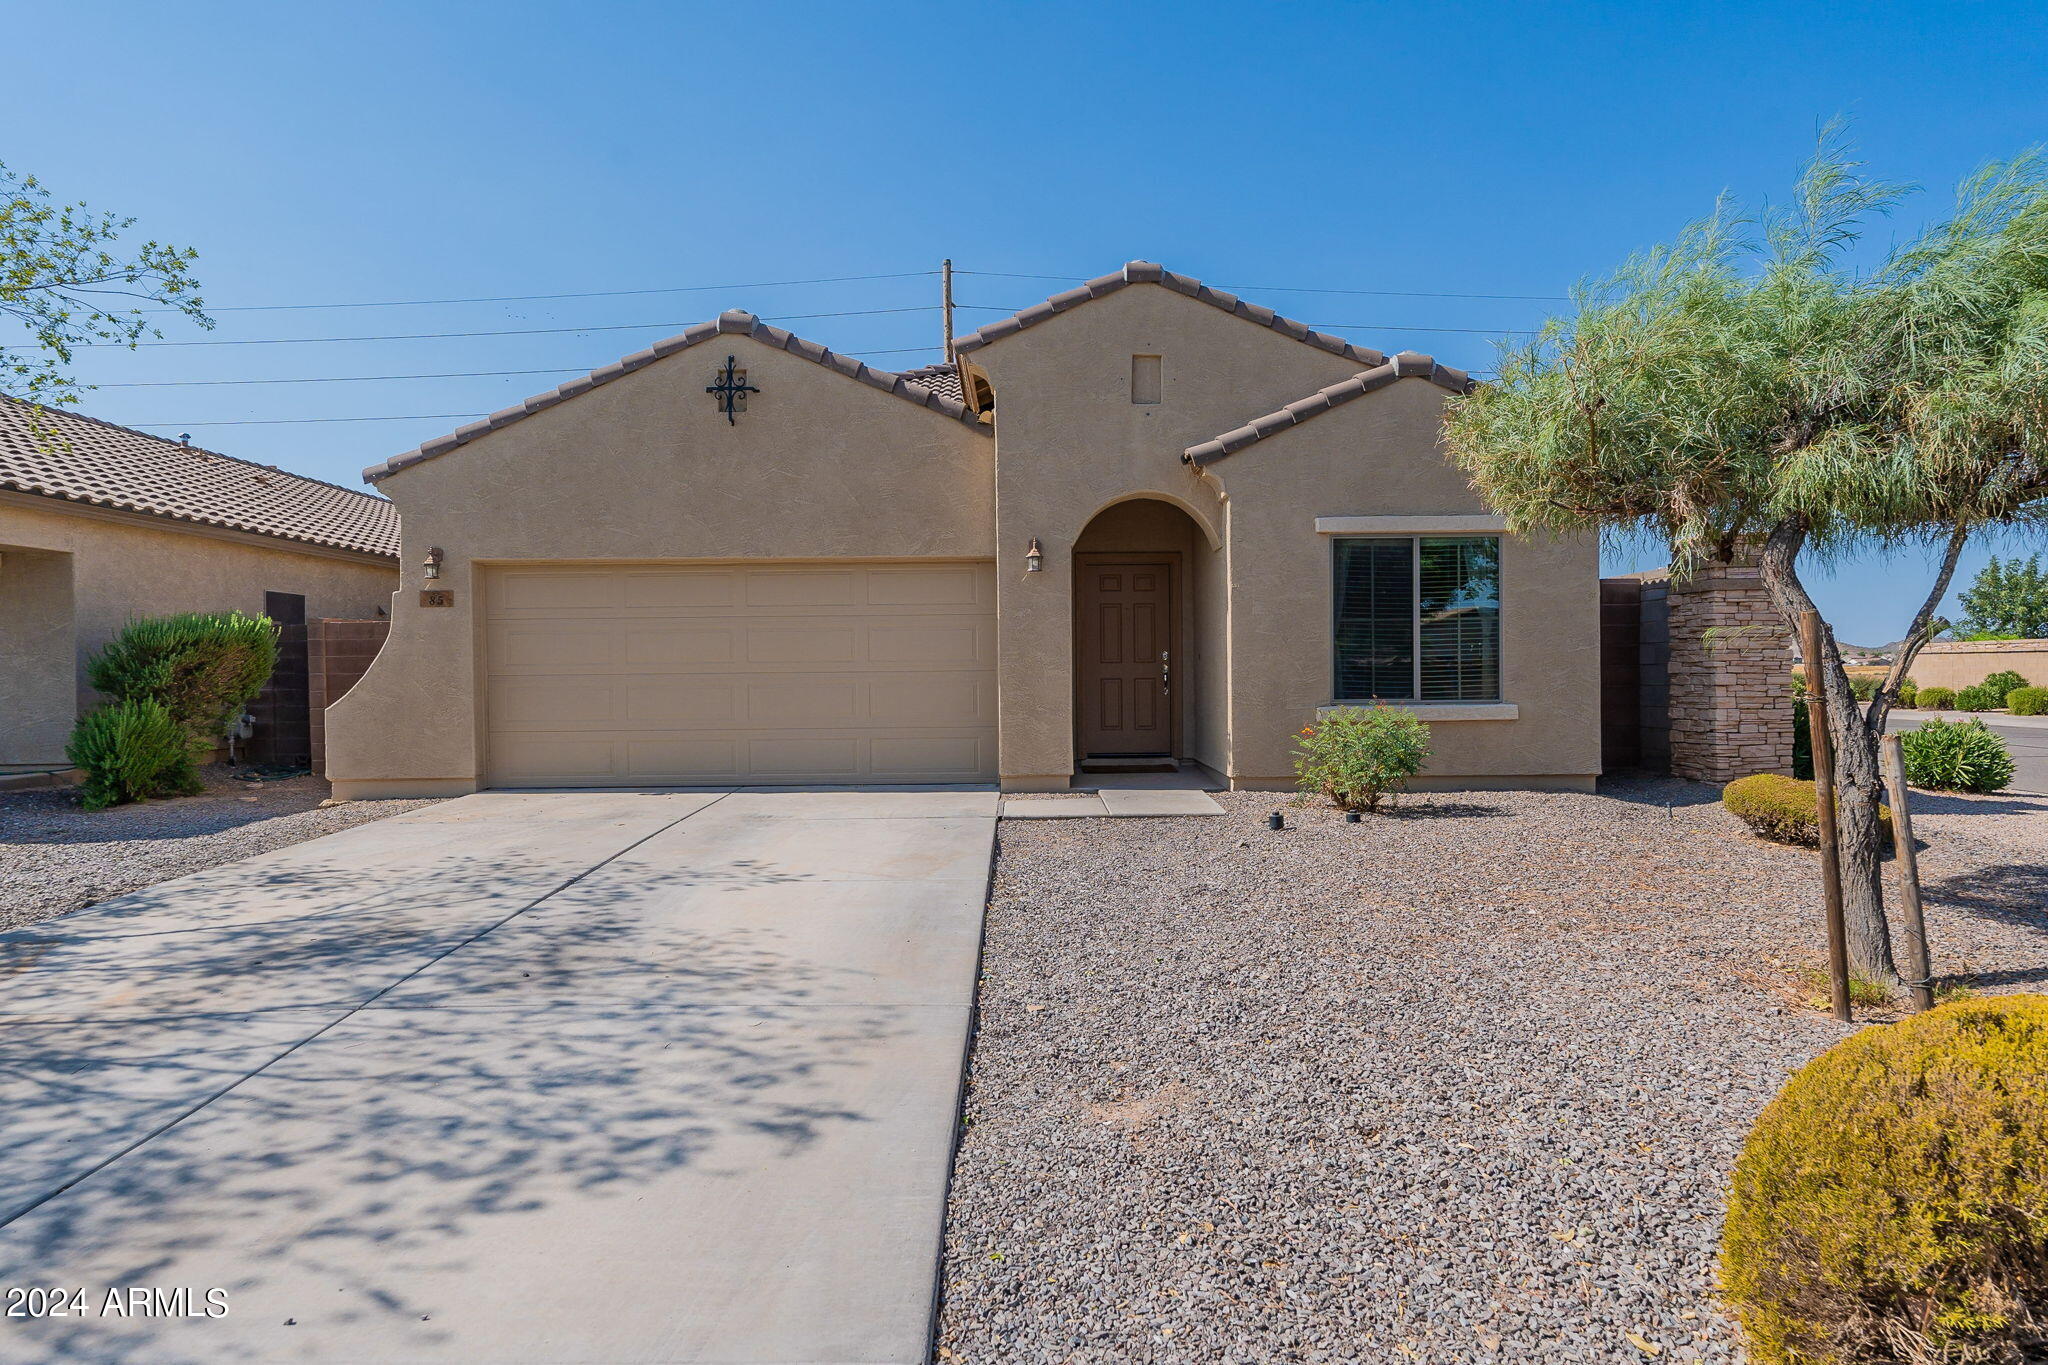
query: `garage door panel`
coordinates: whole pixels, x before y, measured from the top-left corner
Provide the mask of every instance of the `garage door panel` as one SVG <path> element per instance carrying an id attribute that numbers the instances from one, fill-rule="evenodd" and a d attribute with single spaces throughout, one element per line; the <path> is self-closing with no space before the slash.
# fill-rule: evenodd
<path id="1" fill-rule="evenodd" d="M 792 570 L 759 569 L 746 571 L 745 600 L 750 607 L 798 606 L 808 610 L 823 606 L 849 606 L 861 601 L 860 578 L 865 570 L 844 569 Z"/>
<path id="2" fill-rule="evenodd" d="M 739 627 L 730 625 L 692 626 L 662 625 L 635 622 L 610 627 L 623 636 L 624 645 L 618 656 L 630 667 L 693 666 L 737 662 L 739 655 Z"/>
<path id="3" fill-rule="evenodd" d="M 868 711 L 875 721 L 895 728 L 915 724 L 974 726 L 994 723 L 994 681 L 974 675 L 932 674 L 906 674 L 874 679 Z"/>
<path id="4" fill-rule="evenodd" d="M 535 611 L 560 612 L 614 608 L 620 605 L 622 584 L 616 575 L 604 576 L 572 571 L 506 570 L 495 575 L 492 582 L 491 603 L 493 612 L 517 613 Z"/>
<path id="5" fill-rule="evenodd" d="M 854 627 L 837 623 L 806 622 L 750 627 L 746 629 L 745 658 L 751 664 L 785 664 L 800 665 L 847 664 L 860 661 L 860 631 Z"/>
<path id="6" fill-rule="evenodd" d="M 719 784 L 744 781 L 976 781 L 995 776 L 994 577 L 986 563 L 570 567 L 506 566 L 486 583 L 490 781 L 505 785 Z"/>
<path id="7" fill-rule="evenodd" d="M 620 767 L 621 774 L 632 779 L 649 782 L 676 781 L 679 774 L 688 774 L 693 780 L 704 782 L 740 779 L 742 772 L 738 757 L 740 743 L 732 737 L 687 737 L 683 738 L 643 738 L 619 742 L 623 757 Z"/>
<path id="8" fill-rule="evenodd" d="M 698 569 L 687 574 L 666 570 L 627 572 L 623 576 L 622 606 L 629 610 L 722 607 L 736 606 L 742 599 L 742 571 L 735 569 Z"/>
<path id="9" fill-rule="evenodd" d="M 492 670 L 505 672 L 608 671 L 621 657 L 612 623 L 600 620 L 545 621 L 521 620 L 500 622 L 489 633 L 488 659 Z"/>
<path id="10" fill-rule="evenodd" d="M 972 566 L 948 566 L 873 570 L 868 574 L 866 602 L 878 606 L 947 606 L 970 607 L 991 605 L 980 594 L 982 574 Z"/>
<path id="11" fill-rule="evenodd" d="M 620 720 L 616 687 L 609 678 L 562 678 L 514 676 L 499 679 L 493 689 L 492 722 L 514 728 L 541 727 L 551 729 L 581 728 L 594 725 L 609 726 Z"/>
<path id="12" fill-rule="evenodd" d="M 672 680 L 637 677 L 623 683 L 625 702 L 620 716 L 628 725 L 664 728 L 676 726 L 708 726 L 726 728 L 742 723 L 741 686 L 731 681 Z"/>

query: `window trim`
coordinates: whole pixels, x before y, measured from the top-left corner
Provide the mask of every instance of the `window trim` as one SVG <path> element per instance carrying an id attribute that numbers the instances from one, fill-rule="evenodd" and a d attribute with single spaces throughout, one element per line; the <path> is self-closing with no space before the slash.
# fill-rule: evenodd
<path id="1" fill-rule="evenodd" d="M 1370 706 L 1378 704 L 1419 711 L 1486 709 L 1490 714 L 1470 716 L 1474 719 L 1515 719 L 1519 715 L 1507 698 L 1507 661 L 1506 638 L 1507 588 L 1504 549 L 1506 538 L 1503 532 L 1446 528 L 1446 521 L 1501 521 L 1493 517 L 1438 517 L 1318 517 L 1316 526 L 1326 542 L 1325 573 L 1331 706 Z M 1423 699 L 1419 696 L 1422 664 L 1421 633 L 1421 540 L 1425 538 L 1493 538 L 1503 547 L 1496 623 L 1497 689 L 1493 697 L 1468 700 Z M 1340 691 L 1342 668 L 1336 652 L 1337 607 L 1336 592 L 1336 560 L 1339 542 L 1351 540 L 1407 540 L 1411 555 L 1411 691 L 1406 698 L 1345 698 Z M 1366 523 L 1414 523 L 1414 529 L 1380 529 L 1365 533 L 1334 529 L 1337 525 Z M 1501 714 L 1504 707 L 1513 714 Z"/>

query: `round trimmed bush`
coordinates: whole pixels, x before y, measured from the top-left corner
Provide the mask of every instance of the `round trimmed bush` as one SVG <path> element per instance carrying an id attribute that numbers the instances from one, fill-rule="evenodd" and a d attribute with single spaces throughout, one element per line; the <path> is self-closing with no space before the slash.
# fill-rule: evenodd
<path id="1" fill-rule="evenodd" d="M 1721 1245 L 1721 1290 L 1743 1325 L 1752 1359 L 1762 1362 L 1982 1362 L 1992 1365 L 2041 1359 L 2048 1341 L 2048 996 L 2010 995 L 1957 1001 L 1887 1027 L 1868 1027 L 1803 1067 L 1759 1116 L 1735 1169 Z"/>
<path id="2" fill-rule="evenodd" d="M 1909 678 L 1901 684 L 1897 696 L 1897 706 L 1906 709 L 1916 709 L 1919 689 Z"/>
<path id="3" fill-rule="evenodd" d="M 1955 709 L 1966 712 L 1984 712 L 2000 709 L 2004 704 L 2004 694 L 1985 684 L 1978 684 L 1961 690 L 1955 694 Z"/>
<path id="4" fill-rule="evenodd" d="M 1761 837 L 1776 842 L 1805 847 L 1819 847 L 1817 783 L 1777 774 L 1758 774 L 1730 782 L 1723 790 L 1723 805 Z M 1891 839 L 1891 811 L 1881 804 L 1879 810 L 1888 846 Z"/>
<path id="5" fill-rule="evenodd" d="M 2017 716 L 2031 716 L 2048 715 L 2048 687 L 2029 687 L 2017 687 L 2007 693 L 2006 704 L 2010 713 Z"/>
<path id="6" fill-rule="evenodd" d="M 1988 676 L 1981 685 L 2002 699 L 2013 690 L 2029 686 L 2028 680 L 2013 670 L 2002 670 Z"/>
<path id="7" fill-rule="evenodd" d="M 1953 709 L 1957 695 L 1952 689 L 1937 686 L 1919 688 L 1916 698 L 1917 709 L 1941 711 Z"/>
<path id="8" fill-rule="evenodd" d="M 1906 779 L 1911 786 L 1987 794 L 2004 788 L 2014 776 L 2014 763 L 2003 740 L 1976 719 L 1965 721 L 1930 721 L 1900 735 Z"/>

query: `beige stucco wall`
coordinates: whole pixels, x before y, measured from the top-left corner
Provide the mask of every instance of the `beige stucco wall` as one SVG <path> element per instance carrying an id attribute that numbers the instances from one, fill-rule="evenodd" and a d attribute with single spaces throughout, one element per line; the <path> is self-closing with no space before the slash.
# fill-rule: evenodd
<path id="1" fill-rule="evenodd" d="M 985 432 L 749 338 L 732 334 L 703 343 L 386 478 L 380 487 L 403 512 L 403 587 L 394 599 L 392 635 L 367 676 L 327 713 L 328 774 L 340 796 L 473 790 L 483 779 L 480 564 L 560 560 L 607 561 L 864 558 L 985 558 L 993 552 L 993 444 Z M 730 353 L 760 390 L 730 425 L 704 389 Z M 420 608 L 420 561 L 437 545 L 446 556 L 438 587 L 454 591 L 452 608 Z"/>
<path id="2" fill-rule="evenodd" d="M 1440 417 L 1449 392 L 1422 379 L 1405 379 L 1274 435 L 1208 467 L 1228 491 L 1231 510 L 1232 656 L 1241 661 L 1233 684 L 1234 780 L 1251 787 L 1291 782 L 1291 736 L 1333 697 L 1331 536 L 1315 533 L 1316 518 L 1359 516 L 1469 516 L 1489 511 L 1439 448 Z M 1518 708 L 1516 720 L 1431 720 L 1432 755 L 1425 774 L 1438 779 L 1546 779 L 1544 785 L 1586 785 L 1599 771 L 1598 551 L 1594 540 L 1502 537 L 1502 700 Z M 1425 523 L 1402 533 L 1431 534 Z"/>
<path id="3" fill-rule="evenodd" d="M 260 616 L 267 591 L 304 594 L 309 616 L 363 617 L 385 605 L 398 575 L 390 561 L 309 547 L 302 550 L 273 539 L 180 525 L 163 519 L 15 494 L 0 494 L 0 616 L 47 616 L 51 585 L 24 586 L 19 600 L 8 576 L 14 548 L 67 557 L 71 603 L 72 643 L 61 701 L 53 701 L 47 649 L 26 681 L 1 686 L 24 689 L 42 699 L 39 712 L 0 710 L 0 765 L 62 765 L 62 745 L 78 709 L 96 700 L 84 677 L 84 661 L 132 618 L 188 611 L 240 611 Z M 17 674 L 12 655 L 0 655 L 0 676 Z"/>
<path id="4" fill-rule="evenodd" d="M 2023 676 L 2031 686 L 2048 686 L 2048 640 L 1944 642 L 1927 645 L 1914 660 L 1909 675 L 1921 687 L 1939 686 L 1957 690 L 1981 683 L 1993 672 L 2010 670 Z"/>
<path id="5" fill-rule="evenodd" d="M 1290 783 L 1290 737 L 1331 699 L 1330 540 L 1314 531 L 1317 516 L 1473 514 L 1487 511 L 1439 450 L 1440 417 L 1449 392 L 1421 378 L 1400 380 L 1198 471 L 1181 462 L 1182 450 L 1356 373 L 1360 366 L 1158 286 L 1134 285 L 972 353 L 996 389 L 1003 781 L 1017 788 L 1064 786 L 1073 768 L 1071 556 L 1076 536 L 1105 503 L 1153 496 L 1184 508 L 1220 543 L 1191 576 L 1202 659 L 1197 695 L 1228 704 L 1189 727 L 1199 758 L 1244 787 Z M 1592 541 L 1509 541 L 1503 547 L 1503 691 L 1520 712 L 1514 721 L 1432 721 L 1434 781 L 1588 786 L 1599 769 L 1597 547 Z M 1164 356 L 1164 401 L 1148 406 L 1130 402 L 1130 356 Z M 1045 573 L 1023 575 L 1020 550 L 1035 535 L 1048 553 Z"/>
<path id="6" fill-rule="evenodd" d="M 997 402 L 999 681 L 1003 699 L 1002 768 L 1005 784 L 1017 788 L 1066 786 L 1073 769 L 1072 552 L 1076 539 L 1101 508 L 1133 497 L 1153 497 L 1188 511 L 1214 547 L 1225 544 L 1227 515 L 1216 485 L 1180 459 L 1184 449 L 1358 371 L 1356 364 L 1156 285 L 1133 285 L 974 352 L 971 359 L 989 374 Z M 1216 587 L 1223 574 L 1207 563 L 1193 577 L 1195 608 L 1211 627 L 1198 632 L 1207 653 L 1200 692 L 1206 698 L 1229 686 Z M 1131 356 L 1163 356 L 1162 402 L 1142 405 L 1131 402 Z M 1211 767 L 1225 768 L 1228 721 L 1220 715 L 1197 729 Z M 1022 549 L 1035 535 L 1047 551 L 1044 573 L 1023 574 Z"/>

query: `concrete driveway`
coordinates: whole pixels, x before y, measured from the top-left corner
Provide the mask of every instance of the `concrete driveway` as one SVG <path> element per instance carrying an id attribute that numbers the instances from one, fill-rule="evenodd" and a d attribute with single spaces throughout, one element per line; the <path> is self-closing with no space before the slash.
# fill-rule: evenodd
<path id="1" fill-rule="evenodd" d="M 66 1315 L 0 1316 L 0 1360 L 912 1362 L 925 1358 L 997 802 L 993 792 L 482 793 L 151 888 L 0 939 L 0 1286 L 63 1287 Z"/>

